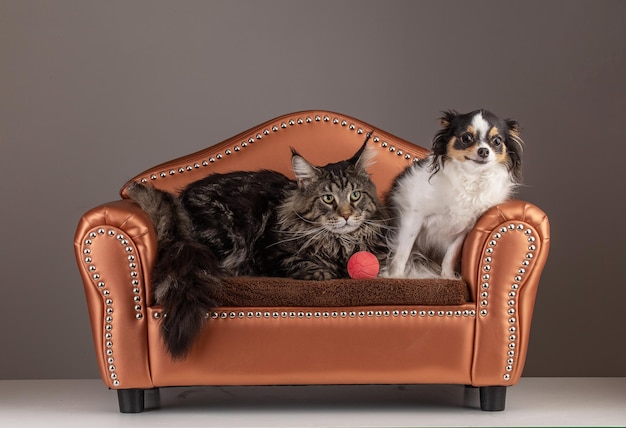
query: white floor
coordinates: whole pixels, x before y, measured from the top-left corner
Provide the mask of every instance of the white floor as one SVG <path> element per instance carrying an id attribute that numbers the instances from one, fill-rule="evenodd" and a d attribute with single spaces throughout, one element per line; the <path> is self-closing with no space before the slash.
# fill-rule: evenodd
<path id="1" fill-rule="evenodd" d="M 229 427 L 266 426 L 275 427 L 320 426 L 324 427 L 441 426 L 626 426 L 626 378 L 522 378 L 521 382 L 507 390 L 507 409 L 503 412 L 483 412 L 478 409 L 478 390 L 459 386 L 422 385 L 418 386 L 289 386 L 278 387 L 170 388 L 160 390 L 160 408 L 153 406 L 157 396 L 147 396 L 148 410 L 139 414 L 118 414 L 116 393 L 105 388 L 100 380 L 0 380 L 0 427 L 199 427 L 218 426 Z"/>

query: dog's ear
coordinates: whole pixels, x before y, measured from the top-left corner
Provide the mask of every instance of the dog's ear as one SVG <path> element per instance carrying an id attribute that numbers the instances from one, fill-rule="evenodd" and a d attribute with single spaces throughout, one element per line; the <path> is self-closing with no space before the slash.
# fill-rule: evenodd
<path id="1" fill-rule="evenodd" d="M 518 138 L 521 131 L 520 125 L 519 124 L 516 120 L 510 119 L 506 119 L 505 121 L 510 133 L 515 134 Z"/>
<path id="2" fill-rule="evenodd" d="M 458 112 L 454 110 L 448 110 L 442 112 L 442 117 L 440 117 L 440 123 L 442 128 L 448 128 L 453 119 L 458 115 Z"/>
<path id="3" fill-rule="evenodd" d="M 449 142 L 452 137 L 452 123 L 459 114 L 454 110 L 448 110 L 442 112 L 440 119 L 441 128 L 439 130 L 435 135 L 433 139 L 432 146 L 433 158 L 429 168 L 432 173 L 431 177 L 439 171 L 441 167 L 443 167 L 447 159 L 447 147 Z"/>
<path id="4" fill-rule="evenodd" d="M 507 149 L 508 155 L 510 160 L 509 169 L 516 182 L 520 183 L 522 180 L 522 171 L 521 158 L 523 150 L 523 145 L 524 143 L 520 136 L 521 130 L 519 123 L 512 119 L 506 119 L 505 121 L 508 128 Z"/>
<path id="5" fill-rule="evenodd" d="M 518 122 L 512 119 L 506 119 L 505 121 L 508 128 L 508 136 L 512 143 L 509 149 L 514 150 L 520 155 L 523 151 L 523 141 L 520 136 L 521 132 L 520 126 Z"/>
<path id="6" fill-rule="evenodd" d="M 440 118 L 441 129 L 436 133 L 433 140 L 432 149 L 435 155 L 440 156 L 444 155 L 447 151 L 447 144 L 449 143 L 451 136 L 451 125 L 453 121 L 458 115 L 457 111 L 452 110 L 442 111 L 442 115 Z"/>

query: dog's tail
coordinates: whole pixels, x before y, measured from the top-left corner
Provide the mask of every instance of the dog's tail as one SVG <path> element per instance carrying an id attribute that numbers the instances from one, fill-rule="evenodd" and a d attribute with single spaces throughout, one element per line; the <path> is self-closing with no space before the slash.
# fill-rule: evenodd
<path id="1" fill-rule="evenodd" d="M 136 183 L 127 188 L 128 196 L 148 213 L 154 225 L 158 238 L 156 262 L 152 274 L 153 293 L 152 298 L 154 303 L 162 306 L 164 314 L 161 326 L 161 332 L 166 348 L 173 358 L 178 359 L 185 357 L 209 314 L 218 304 L 216 298 L 223 274 L 215 255 L 209 248 L 192 239 L 192 225 L 189 216 L 175 196 L 167 192 Z"/>

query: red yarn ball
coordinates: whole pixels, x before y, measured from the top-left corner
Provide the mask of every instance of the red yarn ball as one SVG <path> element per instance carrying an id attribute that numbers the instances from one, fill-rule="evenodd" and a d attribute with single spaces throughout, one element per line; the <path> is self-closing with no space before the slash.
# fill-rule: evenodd
<path id="1" fill-rule="evenodd" d="M 371 253 L 367 251 L 361 251 L 352 255 L 348 261 L 347 268 L 349 276 L 354 279 L 367 279 L 376 278 L 379 272 L 380 267 L 378 259 Z"/>

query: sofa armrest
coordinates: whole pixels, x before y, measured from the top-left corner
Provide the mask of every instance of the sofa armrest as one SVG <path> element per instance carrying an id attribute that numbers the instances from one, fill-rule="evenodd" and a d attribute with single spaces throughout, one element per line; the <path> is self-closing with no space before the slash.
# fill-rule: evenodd
<path id="1" fill-rule="evenodd" d="M 472 377 L 474 386 L 501 385 L 511 385 L 517 382 L 523 370 L 527 349 L 536 293 L 541 273 L 547 259 L 550 244 L 548 219 L 546 214 L 533 204 L 518 200 L 511 200 L 492 208 L 481 217 L 466 239 L 462 252 L 462 274 L 470 288 L 470 294 L 475 300 L 477 308 L 476 329 Z"/>
<path id="2" fill-rule="evenodd" d="M 146 316 L 149 296 L 149 279 L 156 255 L 156 235 L 149 216 L 130 200 L 120 200 L 101 205 L 89 211 L 80 219 L 75 235 L 74 248 L 85 291 L 97 357 L 102 379 L 109 388 L 152 388 L 148 356 Z"/>

